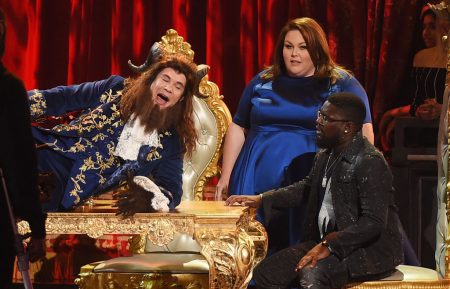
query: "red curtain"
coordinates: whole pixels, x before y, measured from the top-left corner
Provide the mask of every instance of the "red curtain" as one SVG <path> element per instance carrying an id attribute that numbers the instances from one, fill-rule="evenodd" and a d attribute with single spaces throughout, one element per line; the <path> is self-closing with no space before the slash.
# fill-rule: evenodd
<path id="1" fill-rule="evenodd" d="M 245 84 L 259 71 L 270 63 L 273 47 L 279 31 L 287 20 L 297 17 L 307 16 L 316 19 L 324 28 L 327 33 L 333 56 L 337 62 L 352 70 L 368 92 L 375 121 L 388 108 L 409 101 L 409 97 L 401 92 L 408 81 L 408 71 L 420 32 L 418 21 L 420 10 L 425 1 L 396 0 L 259 0 L 175 0 L 171 1 L 141 0 L 0 0 L 0 7 L 6 12 L 8 28 L 6 53 L 3 58 L 4 65 L 24 80 L 27 88 L 49 88 L 55 86 L 102 79 L 111 74 L 131 75 L 127 65 L 128 58 L 138 64 L 144 61 L 149 48 L 169 29 L 173 28 L 190 43 L 196 53 L 195 62 L 209 64 L 211 68 L 209 79 L 218 84 L 225 101 L 234 113 Z"/>

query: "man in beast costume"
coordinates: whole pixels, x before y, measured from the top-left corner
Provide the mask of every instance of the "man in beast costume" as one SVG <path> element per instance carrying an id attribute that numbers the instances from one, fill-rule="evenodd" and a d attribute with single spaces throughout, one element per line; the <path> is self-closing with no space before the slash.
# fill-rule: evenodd
<path id="1" fill-rule="evenodd" d="M 194 148 L 197 137 L 192 118 L 193 109 L 192 100 L 199 81 L 207 72 L 207 68 L 198 70 L 195 64 L 183 56 L 175 54 L 163 55 L 156 43 L 152 48 L 146 63 L 138 67 L 131 65 L 134 70 L 143 73 L 136 79 L 125 79 L 119 76 L 112 76 L 104 80 L 69 86 L 61 86 L 46 90 L 33 90 L 28 92 L 32 119 L 37 120 L 43 117 L 62 115 L 71 111 L 82 110 L 81 114 L 69 123 L 59 124 L 51 128 L 33 125 L 33 134 L 38 146 L 44 147 L 38 151 L 39 171 L 44 172 L 53 172 L 55 183 L 51 198 L 43 205 L 47 211 L 68 210 L 79 204 L 87 198 L 113 188 L 128 180 L 130 190 L 117 194 L 119 214 L 126 216 L 139 212 L 166 211 L 177 206 L 180 202 L 182 193 L 182 169 L 184 152 L 190 154 Z"/>

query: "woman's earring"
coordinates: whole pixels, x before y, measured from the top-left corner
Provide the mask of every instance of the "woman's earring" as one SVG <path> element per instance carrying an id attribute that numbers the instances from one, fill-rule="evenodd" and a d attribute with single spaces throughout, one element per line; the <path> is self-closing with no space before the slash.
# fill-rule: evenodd
<path id="1" fill-rule="evenodd" d="M 348 130 L 344 130 L 344 133 L 348 133 Z"/>

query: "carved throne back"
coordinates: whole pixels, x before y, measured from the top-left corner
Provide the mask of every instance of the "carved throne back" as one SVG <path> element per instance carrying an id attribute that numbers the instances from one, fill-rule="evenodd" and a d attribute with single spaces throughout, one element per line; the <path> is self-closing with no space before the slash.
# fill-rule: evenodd
<path id="1" fill-rule="evenodd" d="M 221 154 L 221 147 L 225 133 L 231 121 L 231 115 L 226 105 L 222 100 L 223 96 L 219 95 L 219 89 L 215 83 L 208 81 L 207 74 L 201 81 L 199 85 L 198 94 L 194 96 L 193 100 L 194 114 L 194 121 L 198 136 L 198 140 L 195 149 L 190 157 L 186 156 L 184 160 L 183 169 L 183 193 L 182 200 L 203 200 L 203 192 L 209 178 L 218 174 L 219 172 L 218 162 Z M 183 41 L 183 39 L 174 29 L 169 29 L 159 43 L 163 51 L 168 54 L 173 53 L 181 53 L 193 60 L 194 56 L 194 52 L 189 43 Z"/>

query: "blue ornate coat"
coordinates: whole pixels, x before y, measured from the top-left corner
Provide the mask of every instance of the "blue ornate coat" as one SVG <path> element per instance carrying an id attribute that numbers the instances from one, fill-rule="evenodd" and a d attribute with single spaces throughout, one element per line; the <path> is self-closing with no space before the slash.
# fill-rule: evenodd
<path id="1" fill-rule="evenodd" d="M 44 116 L 59 116 L 74 110 L 83 110 L 82 114 L 74 120 L 67 124 L 59 124 L 50 129 L 39 126 L 33 126 L 33 135 L 37 143 L 46 144 L 48 148 L 38 155 L 40 170 L 53 170 L 61 185 L 57 194 L 60 203 L 52 206 L 47 210 L 57 210 L 56 205 L 67 209 L 72 207 L 88 197 L 102 192 L 119 184 L 127 178 L 127 171 L 131 171 L 134 175 L 152 176 L 156 184 L 164 189 L 165 194 L 171 201 L 169 207 L 174 208 L 180 203 L 182 192 L 182 171 L 183 157 L 181 143 L 175 130 L 159 132 L 159 147 L 142 146 L 139 151 L 137 161 L 124 161 L 113 154 L 124 125 L 119 108 L 125 79 L 119 76 L 112 76 L 104 80 L 69 86 L 61 86 L 46 90 L 34 90 L 28 92 L 32 119 L 37 119 Z"/>

